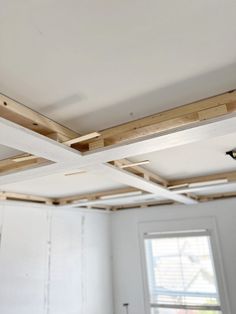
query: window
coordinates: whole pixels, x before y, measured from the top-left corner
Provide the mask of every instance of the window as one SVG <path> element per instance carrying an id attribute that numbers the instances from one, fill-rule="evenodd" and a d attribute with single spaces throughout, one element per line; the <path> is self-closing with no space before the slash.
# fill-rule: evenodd
<path id="1" fill-rule="evenodd" d="M 149 234 L 145 234 L 145 249 L 150 301 L 151 314 L 217 314 L 222 313 L 217 286 L 216 278 L 211 251 L 210 237 L 207 231 L 198 231 L 192 232 Z"/>

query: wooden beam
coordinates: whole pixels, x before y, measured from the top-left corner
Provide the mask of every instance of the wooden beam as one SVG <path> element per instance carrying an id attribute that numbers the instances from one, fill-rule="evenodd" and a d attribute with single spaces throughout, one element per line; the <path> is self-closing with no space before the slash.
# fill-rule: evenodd
<path id="1" fill-rule="evenodd" d="M 236 111 L 236 92 L 232 91 L 187 105 L 182 106 L 150 116 L 111 128 L 99 132 L 94 132 L 86 135 L 80 136 L 75 132 L 53 121 L 4 95 L 0 94 L 0 115 L 5 118 L 44 135 L 49 136 L 60 134 L 68 139 L 63 141 L 65 145 L 72 145 L 77 143 L 84 142 L 92 150 L 116 143 L 120 143 L 127 140 L 134 139 L 160 133 L 174 128 L 186 126 L 190 124 L 230 114 Z M 41 125 L 45 128 L 50 128 L 50 134 L 46 131 L 41 132 L 38 126 Z M 20 115 L 21 119 L 14 119 L 14 114 Z M 23 119 L 33 121 L 29 124 L 24 122 Z M 5 111 L 10 111 L 13 115 L 6 114 Z M 99 140 L 94 141 L 94 138 L 99 136 Z M 148 128 L 148 130 L 144 132 L 143 128 Z M 132 132 L 128 136 L 127 132 Z M 117 136 L 119 137 L 115 140 L 114 140 Z"/>
<path id="2" fill-rule="evenodd" d="M 125 159 L 120 159 L 122 160 L 118 160 L 113 163 L 116 166 L 122 169 L 125 169 L 130 172 L 140 176 L 144 178 L 153 182 L 158 183 L 166 187 L 167 187 L 169 183 L 168 182 L 167 180 L 160 176 L 158 174 L 144 168 L 140 165 L 136 165 L 135 163 L 131 164 L 129 160 Z"/>
<path id="3" fill-rule="evenodd" d="M 37 156 L 31 155 L 29 154 L 25 155 L 25 154 L 23 155 L 14 157 L 11 159 L 10 160 L 14 162 L 19 162 L 32 160 L 37 159 Z"/>
<path id="4" fill-rule="evenodd" d="M 130 204 L 126 204 L 115 206 L 112 207 L 111 210 L 112 211 L 124 210 L 140 208 L 144 208 L 156 206 L 174 205 L 175 203 L 176 202 L 165 200 L 166 201 L 162 200 L 164 201 L 147 201 Z"/>
<path id="5" fill-rule="evenodd" d="M 139 162 L 134 162 L 122 163 L 122 162 L 121 160 L 121 165 L 119 167 L 122 169 L 130 168 L 134 168 L 136 166 L 140 166 L 145 165 L 150 163 L 150 161 L 148 160 L 144 160 Z"/>
<path id="6" fill-rule="evenodd" d="M 0 174 L 13 173 L 16 171 L 21 171 L 26 169 L 30 169 L 32 167 L 41 166 L 45 165 L 49 163 L 48 161 L 42 158 L 36 158 L 28 160 L 24 160 L 16 162 L 12 161 L 13 160 L 9 158 L 0 161 Z"/>
<path id="7" fill-rule="evenodd" d="M 207 195 L 202 195 L 198 197 L 198 199 L 200 202 L 204 202 L 216 200 L 228 198 L 231 198 L 236 197 L 236 191 L 232 192 L 218 193 Z"/>
<path id="8" fill-rule="evenodd" d="M 44 135 L 50 135 L 51 133 L 55 133 L 61 135 L 61 138 L 65 140 L 71 139 L 79 136 L 79 134 L 67 128 L 35 111 L 16 101 L 6 96 L 7 95 L 0 94 L 0 115 L 1 117 L 18 124 L 24 127 Z"/>
<path id="9" fill-rule="evenodd" d="M 142 194 L 138 196 L 132 194 L 132 192 L 143 192 L 142 190 L 134 188 L 126 188 L 124 189 L 117 189 L 108 191 L 104 191 L 96 193 L 79 195 L 67 198 L 58 199 L 58 203 L 63 204 L 71 204 L 75 203 L 81 200 L 89 203 L 90 204 L 96 204 L 96 201 L 100 201 L 101 199 L 105 199 L 104 196 L 109 196 L 108 200 L 111 199 L 115 200 L 117 196 L 122 194 L 124 200 L 124 204 L 122 205 L 113 206 L 113 209 L 117 210 L 118 209 L 133 208 L 138 207 L 142 205 L 144 206 L 152 204 L 156 204 L 156 205 L 165 203 L 169 204 L 174 202 L 172 201 L 165 201 L 159 200 L 158 194 Z M 178 193 L 178 194 L 183 192 L 189 194 L 191 198 L 201 201 L 205 201 L 210 200 L 236 196 L 236 192 L 231 192 L 221 193 L 203 196 L 196 196 L 189 192 L 192 189 L 188 187 L 187 182 L 196 183 L 203 182 L 207 182 L 219 180 L 227 178 L 228 182 L 232 182 L 236 181 L 236 172 L 225 172 L 217 174 L 198 177 L 194 178 L 169 181 L 168 186 L 170 189 L 180 188 L 174 192 Z M 129 198 L 129 197 L 133 199 L 132 204 L 125 204 L 125 198 Z M 197 189 L 203 191 L 205 187 L 198 187 Z M 150 201 L 150 198 L 157 199 Z M 217 188 L 219 187 L 214 185 L 212 186 Z"/>
<path id="10" fill-rule="evenodd" d="M 72 203 L 76 203 L 82 200 L 86 201 L 85 200 L 89 201 L 101 199 L 103 197 L 110 196 L 114 196 L 114 197 L 118 196 L 122 194 L 125 195 L 129 195 L 130 193 L 138 191 L 136 188 L 129 187 L 127 188 L 115 189 L 111 190 L 98 192 L 92 193 L 88 193 L 80 195 L 78 195 L 62 198 L 57 199 L 57 202 L 61 205 L 69 204 Z"/>
<path id="11" fill-rule="evenodd" d="M 48 205 L 52 205 L 54 201 L 54 199 L 45 197 L 32 195 L 21 193 L 9 192 L 1 191 L 0 194 L 0 200 L 9 200 L 34 202 L 37 203 L 43 203 Z"/>
<path id="12" fill-rule="evenodd" d="M 71 146 L 71 145 L 87 141 L 91 139 L 93 139 L 98 137 L 102 134 L 100 134 L 97 132 L 91 132 L 93 133 L 86 134 L 82 136 L 77 137 L 67 141 L 62 142 L 66 145 Z"/>
<path id="13" fill-rule="evenodd" d="M 170 179 L 168 185 L 171 189 L 172 188 L 185 185 L 185 186 L 190 184 L 197 183 L 202 183 L 214 181 L 220 180 L 224 180 L 224 179 L 230 182 L 236 181 L 236 171 L 231 171 L 229 172 L 223 172 L 207 175 L 181 179 L 171 180 Z"/>
<path id="14" fill-rule="evenodd" d="M 202 121 L 224 116 L 232 113 L 236 111 L 236 91 L 232 91 L 220 95 L 202 100 L 186 105 L 175 108 L 140 119 L 133 121 L 114 127 L 100 131 L 101 137 L 100 142 L 102 138 L 106 146 L 117 143 L 120 143 L 124 141 L 141 138 L 147 136 L 171 130 L 176 128 L 188 126 Z M 95 149 L 97 148 L 93 140 L 93 146 L 89 148 Z"/>

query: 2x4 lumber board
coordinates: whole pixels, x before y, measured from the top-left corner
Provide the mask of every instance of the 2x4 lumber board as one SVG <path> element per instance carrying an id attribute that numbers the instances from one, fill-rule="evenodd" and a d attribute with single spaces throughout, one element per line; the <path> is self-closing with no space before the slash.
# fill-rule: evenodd
<path id="1" fill-rule="evenodd" d="M 187 127 L 179 130 L 174 130 L 157 135 L 153 135 L 145 139 L 133 141 L 129 143 L 124 143 L 101 149 L 102 150 L 88 152 L 81 154 L 82 158 L 72 161 L 62 162 L 58 164 L 47 165 L 42 167 L 33 169 L 27 169 L 18 173 L 0 176 L 0 184 L 14 183 L 33 178 L 41 177 L 54 174 L 78 171 L 79 169 L 92 171 L 96 169 L 96 165 L 112 161 L 144 154 L 180 146 L 225 135 L 236 132 L 236 117 L 225 117 L 224 119 L 216 120 L 209 122 L 203 122 L 196 126 Z M 116 179 L 114 175 L 113 180 Z"/>
<path id="2" fill-rule="evenodd" d="M 162 184 L 164 186 L 168 186 L 168 181 L 162 177 L 157 174 L 138 165 L 132 165 L 132 168 L 130 169 L 125 168 L 127 171 L 134 172 L 135 174 L 139 174 L 143 176 L 145 178 L 147 178 L 152 181 L 153 180 L 157 182 Z M 120 159 L 122 160 L 115 161 L 115 165 L 118 165 L 118 167 L 121 165 L 125 165 L 129 166 L 130 165 L 130 161 L 126 159 Z M 119 167 L 124 169 L 124 167 Z"/>
<path id="3" fill-rule="evenodd" d="M 232 91 L 213 97 L 212 97 L 179 107 L 137 120 L 133 121 L 114 127 L 100 131 L 101 138 L 110 140 L 113 144 L 132 139 L 135 139 L 153 134 L 155 134 L 176 128 L 199 122 L 200 121 L 206 120 L 222 116 L 232 113 L 236 111 L 236 92 Z"/>
<path id="4" fill-rule="evenodd" d="M 38 157 L 34 156 L 35 155 L 20 155 L 22 156 L 17 156 L 12 158 L 11 161 L 15 162 L 19 162 L 33 160 Z"/>
<path id="5" fill-rule="evenodd" d="M 92 193 L 87 193 L 85 194 L 72 196 L 63 198 L 57 199 L 58 202 L 64 204 L 78 201 L 83 200 L 95 200 L 105 196 L 114 196 L 122 194 L 126 194 L 128 193 L 135 192 L 138 190 L 135 188 L 129 187 L 127 188 L 115 189 L 111 190 L 98 192 Z"/>
<path id="6" fill-rule="evenodd" d="M 193 183 L 201 183 L 213 181 L 218 180 L 228 179 L 228 182 L 236 181 L 236 171 L 232 171 L 230 172 L 225 172 L 217 173 L 209 175 L 193 177 L 191 178 L 186 178 L 182 179 L 172 180 L 169 181 L 169 186 L 176 186 L 187 185 Z"/>
<path id="7" fill-rule="evenodd" d="M 70 146 L 74 144 L 80 143 L 85 141 L 99 137 L 101 135 L 97 132 L 91 132 L 93 133 L 86 134 L 72 139 L 64 142 L 63 143 Z"/>
<path id="8" fill-rule="evenodd" d="M 0 199 L 3 200 L 16 200 L 27 201 L 43 203 L 48 204 L 53 204 L 54 199 L 44 197 L 27 194 L 20 193 L 10 192 L 1 191 L 0 194 Z"/>
<path id="9" fill-rule="evenodd" d="M 19 162 L 14 162 L 14 163 L 10 160 L 2 160 L 0 163 L 0 173 L 9 173 L 25 169 L 36 166 L 41 166 L 47 163 L 48 162 L 44 159 L 40 158 L 38 158 L 31 160 L 27 160 Z"/>
<path id="10" fill-rule="evenodd" d="M 236 191 L 234 192 L 217 193 L 216 194 L 204 195 L 198 197 L 198 198 L 200 202 L 204 202 L 214 200 L 227 198 L 236 197 Z"/>
<path id="11" fill-rule="evenodd" d="M 138 208 L 144 208 L 152 206 L 158 206 L 171 205 L 175 204 L 175 202 L 169 201 L 155 201 L 151 202 L 147 202 L 130 204 L 126 204 L 118 206 L 114 206 L 112 207 L 112 211 L 123 210 L 133 209 Z"/>
<path id="12" fill-rule="evenodd" d="M 124 169 L 127 168 L 132 168 L 132 167 L 145 165 L 150 163 L 150 161 L 148 160 L 142 160 L 144 161 L 136 162 L 130 162 L 126 164 L 122 164 L 121 163 L 120 168 Z"/>
<path id="13" fill-rule="evenodd" d="M 48 138 L 42 135 L 32 131 L 12 122 L 2 118 L 0 118 L 0 144 L 31 154 L 35 155 L 42 158 L 55 162 L 71 161 L 78 160 L 79 152 L 73 149 Z"/>
<path id="14" fill-rule="evenodd" d="M 37 112 L 14 100 L 6 96 L 7 95 L 0 94 L 0 116 L 18 124 L 27 128 L 35 131 L 45 135 L 52 133 L 56 133 L 61 135 L 65 139 L 70 139 L 78 137 L 78 133 L 65 127 L 58 123 Z"/>

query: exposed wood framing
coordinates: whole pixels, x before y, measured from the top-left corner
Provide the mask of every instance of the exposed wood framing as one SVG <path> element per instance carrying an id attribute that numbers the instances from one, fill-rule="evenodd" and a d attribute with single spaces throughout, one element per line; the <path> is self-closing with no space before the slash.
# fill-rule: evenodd
<path id="1" fill-rule="evenodd" d="M 54 203 L 54 199 L 45 197 L 30 195 L 21 193 L 9 192 L 1 191 L 0 194 L 0 200 L 7 200 L 24 201 L 36 203 L 41 203 L 49 205 L 51 205 Z"/>
<path id="2" fill-rule="evenodd" d="M 56 162 L 70 161 L 75 160 L 78 155 L 80 156 L 79 152 L 71 148 L 61 144 L 38 133 L 36 133 L 17 124 L 2 118 L 0 118 L 0 130 L 1 128 L 0 137 L 0 144 L 31 154 L 35 155 L 39 157 L 44 158 L 51 161 Z"/>
<path id="3" fill-rule="evenodd" d="M 98 193 L 83 194 L 66 198 L 62 198 L 57 200 L 59 204 L 63 205 L 68 204 L 73 204 L 71 203 L 77 204 L 81 201 L 94 201 L 98 201 L 104 198 L 104 196 L 108 196 L 115 199 L 119 195 L 125 197 L 132 196 L 132 192 L 139 192 L 143 193 L 143 191 L 139 189 L 133 188 L 126 188 L 124 189 L 118 189 L 100 192 Z M 220 174 L 209 175 L 192 178 L 185 178 L 185 179 L 169 181 L 168 186 L 171 190 L 179 186 L 180 190 L 176 193 L 181 193 L 181 187 L 185 187 L 186 194 L 188 190 L 188 183 L 202 183 L 219 180 L 227 178 L 229 182 L 236 182 L 236 172 L 225 172 Z M 190 198 L 196 199 L 200 201 L 204 201 L 216 199 L 236 196 L 236 191 L 235 192 L 211 194 L 212 195 L 197 196 L 191 193 Z M 168 203 L 167 204 L 173 203 L 173 201 L 141 201 L 132 204 L 128 204 L 120 206 L 112 206 L 113 209 L 137 207 L 139 203 L 139 205 L 158 204 Z M 148 198 L 149 198 L 153 195 L 151 194 L 142 194 Z M 203 186 L 198 189 L 203 190 Z M 145 197 L 142 198 L 145 199 Z"/>
<path id="4" fill-rule="evenodd" d="M 194 183 L 202 183 L 220 180 L 226 180 L 229 182 L 236 181 L 236 171 L 230 172 L 223 172 L 209 175 L 193 177 L 194 178 L 187 178 L 183 179 L 171 180 L 169 181 L 168 186 L 172 188 L 180 186 L 188 185 Z"/>
<path id="5" fill-rule="evenodd" d="M 5 184 L 18 182 L 32 178 L 47 176 L 48 174 L 67 173 L 81 170 L 86 170 L 86 167 L 90 167 L 89 172 L 96 164 L 109 162 L 115 160 L 126 158 L 156 151 L 160 151 L 166 149 L 196 142 L 225 135 L 236 132 L 236 117 L 230 117 L 213 122 L 184 129 L 172 131 L 166 134 L 161 134 L 157 136 L 151 136 L 151 138 L 145 139 L 108 148 L 106 148 L 97 151 L 84 153 L 79 161 L 67 163 L 60 163 L 44 166 L 39 168 L 29 169 L 20 172 L 8 174 L 0 176 L 0 185 Z M 7 143 L 7 139 L 5 136 L 5 140 Z"/>
<path id="6" fill-rule="evenodd" d="M 148 180 L 153 182 L 158 183 L 166 187 L 169 185 L 168 181 L 157 174 L 142 167 L 143 166 L 132 164 L 131 165 L 130 161 L 126 159 L 122 159 L 113 162 L 114 165 L 122 169 L 126 168 L 125 169 L 130 172 L 140 176 Z M 129 167 L 124 167 L 124 166 L 128 166 Z"/>
<path id="7" fill-rule="evenodd" d="M 16 171 L 20 171 L 31 168 L 31 167 L 42 166 L 48 163 L 48 161 L 42 158 L 38 158 L 22 160 L 18 162 L 15 161 L 10 158 L 8 158 L 0 161 L 0 174 L 14 173 Z"/>
<path id="8" fill-rule="evenodd" d="M 232 91 L 213 97 L 209 98 L 186 105 L 182 106 L 134 121 L 130 122 L 114 127 L 105 130 L 99 131 L 101 138 L 99 141 L 104 140 L 104 145 L 107 146 L 109 145 L 143 137 L 181 127 L 193 124 L 206 120 L 227 115 L 236 111 L 236 91 Z M 96 141 L 92 141 L 93 145 L 90 145 L 90 149 L 96 149 Z"/>
<path id="9" fill-rule="evenodd" d="M 132 168 L 132 167 L 145 165 L 150 163 L 150 161 L 148 160 L 142 160 L 144 161 L 136 162 L 130 162 L 126 164 L 121 164 L 119 167 L 123 169 L 128 168 Z"/>
<path id="10" fill-rule="evenodd" d="M 31 131 L 4 119 L 0 118 L 0 126 L 3 132 L 4 133 L 0 133 L 0 144 L 6 144 L 6 140 L 8 146 L 19 150 L 28 152 L 49 160 L 56 163 L 51 166 L 59 171 L 60 167 L 62 167 L 61 169 L 67 170 L 68 164 L 73 164 L 76 168 L 85 158 L 77 151 L 71 148 Z M 131 173 L 108 164 L 98 164 L 99 160 L 94 159 L 92 169 L 92 171 L 97 171 L 101 174 L 116 180 L 117 181 L 126 185 L 135 187 L 151 193 L 158 193 L 166 198 L 185 204 L 193 204 L 197 202 L 186 196 L 177 194 L 168 190 L 159 184 L 140 177 Z M 6 176 L 1 176 L 2 181 L 6 184 Z M 88 157 L 88 162 L 87 166 L 91 166 L 91 162 Z M 38 173 L 41 173 L 44 167 L 41 167 Z M 4 134 L 8 134 L 7 141 Z M 52 174 L 47 171 L 47 175 Z"/>
<path id="11" fill-rule="evenodd" d="M 87 150 L 92 150 L 129 140 L 140 138 L 177 128 L 182 127 L 206 120 L 227 115 L 236 111 L 236 92 L 232 91 L 213 97 L 165 111 L 160 113 L 127 123 L 97 132 L 82 136 L 75 132 L 66 128 L 17 102 L 5 96 L 0 94 L 0 115 L 5 118 L 44 135 L 48 136 L 52 133 L 59 134 L 62 136 L 61 142 L 65 142 L 65 144 L 72 145 L 82 151 Z M 94 137 L 100 137 L 96 141 Z M 77 146 L 73 144 L 78 144 Z"/>
<path id="12" fill-rule="evenodd" d="M 70 146 L 74 144 L 75 144 L 87 141 L 88 140 L 96 138 L 100 136 L 101 135 L 97 132 L 93 132 L 82 136 L 77 137 L 67 141 L 64 141 L 63 143 Z"/>
<path id="13" fill-rule="evenodd" d="M 66 171 L 71 171 L 83 168 L 102 173 L 138 190 L 160 195 L 161 197 L 186 204 L 196 203 L 192 196 L 180 195 L 181 193 L 171 190 L 174 186 L 183 184 L 188 185 L 192 179 L 181 183 L 177 180 L 170 182 L 137 165 L 127 168 L 128 172 L 123 170 L 122 166 L 127 166 L 130 162 L 124 158 L 131 157 L 136 155 L 188 143 L 215 135 L 224 134 L 235 130 L 235 124 L 231 123 L 224 120 L 215 122 L 213 126 L 209 124 L 199 124 L 202 120 L 212 122 L 215 118 L 231 116 L 236 110 L 236 92 L 232 91 L 221 95 L 170 110 L 112 128 L 82 136 L 12 100 L 0 94 L 0 114 L 4 119 L 0 118 L 0 126 L 4 133 L 8 135 L 7 143 L 5 137 L 0 135 L 0 143 L 20 150 L 30 154 L 26 156 L 16 156 L 7 161 L 0 162 L 0 171 L 2 162 L 9 168 L 2 167 L 6 171 L 19 169 L 24 171 L 17 174 L 19 180 L 23 178 L 46 175 Z M 45 162 L 46 159 L 57 163 L 37 169 L 24 170 L 29 166 L 39 166 L 38 161 Z M 14 178 L 13 174 L 2 176 L 1 184 L 9 178 Z M 92 150 L 82 154 L 74 149 Z M 114 161 L 115 167 L 105 163 Z M 65 204 L 74 200 L 64 200 Z M 216 180 L 208 177 L 206 181 Z M 19 135 L 22 140 L 17 142 Z M 73 145 L 74 150 L 67 146 Z M 172 130 L 170 134 L 163 133 Z M 57 143 L 57 141 L 65 143 L 63 144 Z M 230 180 L 234 180 L 231 174 Z M 127 143 L 128 139 L 133 141 Z M 17 126 L 16 123 L 24 127 Z M 27 143 L 32 143 L 31 147 Z M 94 139 L 99 136 L 98 140 Z"/>
<path id="14" fill-rule="evenodd" d="M 96 172 L 100 173 L 111 179 L 115 180 L 128 186 L 131 186 L 141 190 L 149 193 L 156 194 L 165 199 L 172 200 L 184 204 L 188 205 L 197 203 L 197 201 L 189 197 L 173 192 L 169 190 L 165 187 L 157 183 L 155 183 L 147 179 L 138 176 L 134 174 L 127 171 L 108 164 L 104 165 L 105 164 L 96 165 Z"/>
<path id="15" fill-rule="evenodd" d="M 127 204 L 115 206 L 111 207 L 111 211 L 115 211 L 128 209 L 143 208 L 151 207 L 156 206 L 172 205 L 175 204 L 175 203 L 171 201 L 154 201 L 150 202 L 140 202 L 131 204 Z"/>
<path id="16" fill-rule="evenodd" d="M 65 207 L 76 207 L 94 209 L 98 209 L 115 211 L 118 210 L 145 207 L 165 205 L 176 204 L 176 202 L 169 200 L 158 200 L 158 198 L 151 201 L 148 199 L 155 198 L 155 195 L 144 193 L 144 192 L 138 189 L 130 187 L 131 188 L 124 188 L 85 194 L 76 195 L 68 197 L 58 198 L 57 199 L 31 195 L 21 193 L 9 192 L 0 191 L 0 201 L 11 200 L 45 204 L 58 206 Z M 198 196 L 192 194 L 191 197 L 196 199 L 200 202 L 204 202 L 221 199 L 236 197 L 236 191 L 232 192 L 218 193 L 213 194 L 209 194 Z M 110 205 L 109 203 L 110 199 L 113 202 L 120 199 L 125 200 L 121 205 Z M 136 199 L 136 202 L 128 203 L 124 202 L 129 198 Z M 100 204 L 102 200 L 103 204 Z"/>
<path id="17" fill-rule="evenodd" d="M 54 133 L 59 134 L 64 141 L 77 137 L 78 137 L 78 133 L 73 131 L 46 117 L 18 102 L 0 93 L 0 115 L 1 117 L 16 123 L 24 127 L 46 136 Z"/>
<path id="18" fill-rule="evenodd" d="M 73 203 L 77 203 L 80 201 L 89 201 L 98 200 L 102 198 L 102 197 L 111 196 L 118 197 L 121 195 L 130 195 L 130 193 L 139 191 L 135 188 L 130 187 L 126 188 L 116 189 L 106 191 L 91 193 L 84 194 L 82 195 L 78 195 L 62 198 L 57 199 L 56 201 L 61 205 L 69 204 Z"/>
<path id="19" fill-rule="evenodd" d="M 216 114 L 214 108 L 220 106 L 226 106 L 227 110 L 227 114 L 235 111 L 236 97 L 236 92 L 233 91 L 214 97 L 188 105 L 183 106 L 157 114 L 152 116 L 127 123 L 123 125 L 112 128 L 96 133 L 97 132 L 91 134 L 102 134 L 98 141 L 92 140 L 86 144 L 87 146 L 90 142 L 93 148 L 100 148 L 104 146 L 104 138 L 107 142 L 107 136 L 112 136 L 115 134 L 120 134 L 127 131 L 131 132 L 133 129 L 133 134 L 132 138 L 140 138 L 140 134 L 147 135 L 141 132 L 136 136 L 139 129 L 147 125 L 150 127 L 154 122 L 154 125 L 158 125 L 163 122 L 168 125 L 171 124 L 171 128 L 175 128 L 180 125 L 173 124 L 172 118 L 174 117 L 183 115 L 191 113 L 191 114 L 201 112 L 200 118 L 196 121 L 202 120 L 204 112 L 206 112 L 205 119 L 209 119 L 221 115 L 223 110 L 220 111 L 216 110 Z M 139 143 L 132 143 L 129 145 L 125 145 L 126 152 L 122 151 L 120 147 L 114 147 L 110 152 L 114 151 L 114 156 L 113 160 L 132 156 L 131 150 L 133 152 L 133 156 L 140 153 L 141 151 L 140 147 L 143 147 L 143 152 L 147 153 L 155 150 L 163 149 L 164 140 L 161 146 L 157 138 L 151 138 Z M 5 108 L 6 107 L 13 102 L 14 105 L 12 111 L 21 114 L 21 118 L 25 113 L 27 119 L 37 119 L 34 121 L 42 121 L 47 120 L 46 126 L 51 120 L 14 101 L 2 95 L 2 104 L 0 108 Z M 78 134 L 73 131 L 65 134 L 72 140 L 82 138 Z M 157 134 L 161 131 L 165 131 L 171 129 L 162 127 L 161 130 L 157 128 L 149 134 Z M 61 126 L 55 122 L 52 123 L 57 125 L 53 131 L 60 129 Z M 111 158 L 100 160 L 100 162 L 106 162 L 112 160 L 112 156 Z M 187 124 L 182 121 L 181 126 L 187 126 Z M 48 136 L 52 136 L 52 130 L 50 130 Z M 10 115 L 9 119 L 15 121 Z M 3 106 L 4 102 L 6 102 L 7 106 Z M 26 128 L 27 124 L 22 123 Z M 214 113 L 209 114 L 209 110 Z M 76 144 L 72 146 L 76 149 Z M 84 149 L 81 145 L 79 148 Z M 165 146 L 169 146 L 168 142 Z M 223 115 L 226 115 L 225 110 Z M 36 129 L 37 132 L 40 131 Z M 185 140 L 186 142 L 186 135 Z"/>
<path id="20" fill-rule="evenodd" d="M 236 197 L 236 191 L 234 192 L 222 193 L 218 193 L 214 194 L 206 195 L 198 197 L 198 200 L 202 202 L 212 201 L 215 200 L 229 198 Z"/>

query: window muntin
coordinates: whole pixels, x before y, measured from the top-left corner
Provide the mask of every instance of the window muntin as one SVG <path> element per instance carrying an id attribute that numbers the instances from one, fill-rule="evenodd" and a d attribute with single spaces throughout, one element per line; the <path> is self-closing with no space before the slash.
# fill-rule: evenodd
<path id="1" fill-rule="evenodd" d="M 151 314 L 217 314 L 222 313 L 220 303 L 211 251 L 210 237 L 207 232 L 198 230 L 197 232 L 151 234 L 145 236 L 145 247 L 148 277 Z"/>

